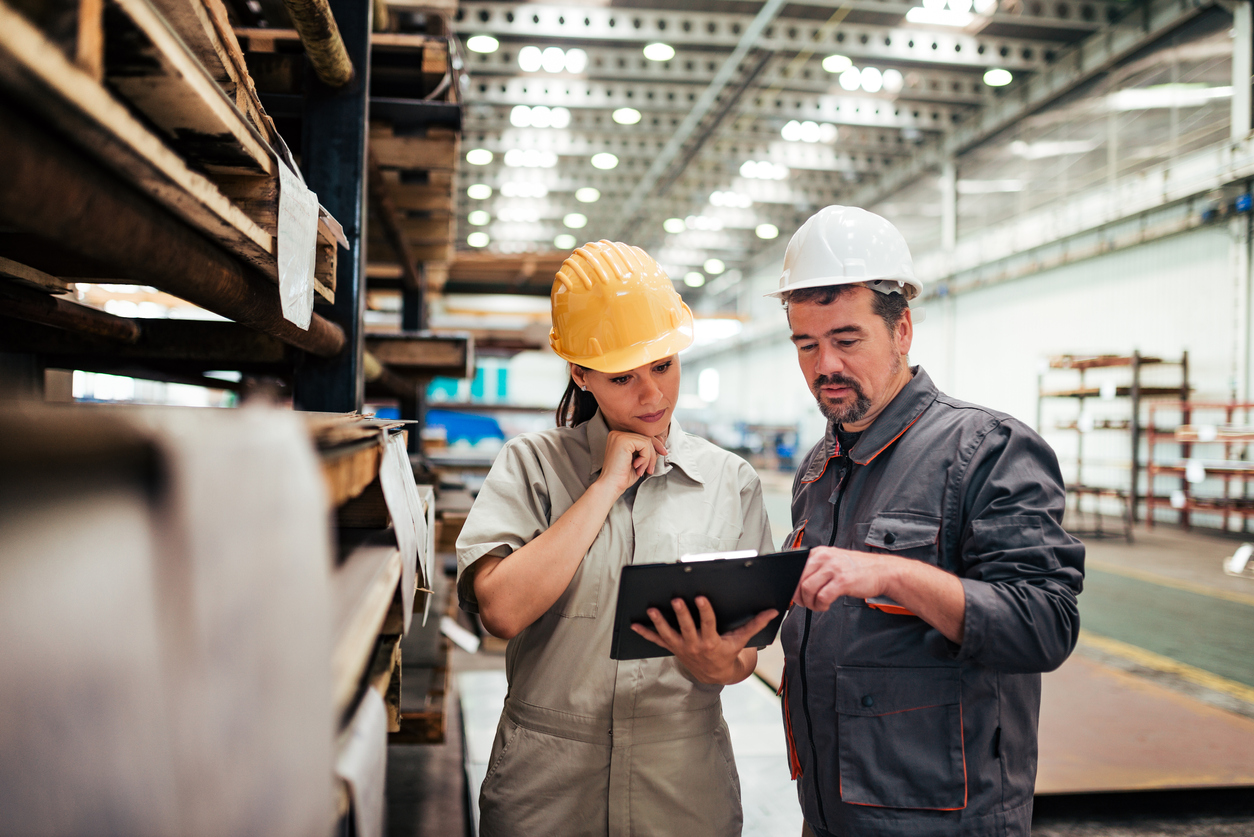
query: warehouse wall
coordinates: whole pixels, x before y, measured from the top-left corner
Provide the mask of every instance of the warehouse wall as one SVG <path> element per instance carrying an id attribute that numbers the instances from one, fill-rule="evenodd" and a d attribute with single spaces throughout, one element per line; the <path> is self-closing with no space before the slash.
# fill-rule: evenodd
<path id="1" fill-rule="evenodd" d="M 1186 348 L 1190 353 L 1191 377 L 1198 397 L 1228 398 L 1234 374 L 1239 297 L 1234 275 L 1230 232 L 1226 226 L 1209 227 L 927 304 L 925 321 L 918 325 L 911 360 L 924 366 L 942 389 L 957 397 L 1000 409 L 1035 425 L 1038 371 L 1045 356 L 1067 353 L 1128 353 L 1137 348 L 1144 354 L 1176 357 Z M 754 270 L 740 304 L 753 315 L 745 334 L 767 332 L 740 345 L 694 352 L 684 371 L 689 385 L 704 367 L 720 370 L 720 398 L 707 410 L 712 420 L 799 423 L 804 447 L 821 435 L 823 424 L 799 371 L 778 304 L 760 295 L 776 287 L 781 253 Z"/>

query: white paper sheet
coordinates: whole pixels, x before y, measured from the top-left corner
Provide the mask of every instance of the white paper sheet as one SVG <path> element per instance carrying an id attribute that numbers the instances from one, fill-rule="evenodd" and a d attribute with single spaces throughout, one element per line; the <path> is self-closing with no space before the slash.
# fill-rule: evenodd
<path id="1" fill-rule="evenodd" d="M 348 729 L 341 738 L 335 765 L 336 774 L 348 784 L 353 804 L 357 837 L 382 837 L 384 826 L 384 795 L 386 779 L 387 747 L 387 712 L 382 698 L 376 690 L 367 688 Z"/>
<path id="2" fill-rule="evenodd" d="M 284 317 L 302 329 L 308 329 L 311 319 L 314 301 L 314 278 L 319 207 L 316 195 L 306 187 L 297 174 L 282 162 L 278 165 L 280 186 L 278 214 L 277 255 L 281 306 Z"/>
<path id="3" fill-rule="evenodd" d="M 416 564 L 420 543 L 416 517 L 422 513 L 408 455 L 402 434 L 396 433 L 389 436 L 385 443 L 380 470 L 380 482 L 402 558 L 402 575 L 401 582 L 404 632 L 408 632 L 411 623 L 416 585 Z"/>

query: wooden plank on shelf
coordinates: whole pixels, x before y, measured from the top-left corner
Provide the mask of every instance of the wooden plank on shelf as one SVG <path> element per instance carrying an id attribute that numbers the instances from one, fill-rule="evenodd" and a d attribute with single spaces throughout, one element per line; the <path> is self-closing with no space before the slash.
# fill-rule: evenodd
<path id="1" fill-rule="evenodd" d="M 0 2 L 0 91 L 19 100 L 50 122 L 52 126 L 170 211 L 268 276 L 275 276 L 274 239 L 229 200 L 208 177 L 193 170 L 92 77 L 64 57 L 36 28 L 5 2 Z"/>
<path id="2" fill-rule="evenodd" d="M 399 334 L 373 334 L 366 337 L 367 350 L 385 365 L 399 372 L 412 374 L 447 375 L 461 377 L 472 377 L 474 373 L 474 353 L 473 338 L 466 334 L 403 333 Z"/>
<path id="3" fill-rule="evenodd" d="M 1134 358 L 1130 356 L 1108 355 L 1063 355 L 1049 358 L 1049 367 L 1055 369 L 1062 369 L 1083 370 L 1097 368 L 1107 368 L 1128 367 L 1133 365 Z M 1143 365 L 1150 365 L 1163 363 L 1162 358 L 1150 357 L 1142 357 L 1139 362 Z"/>
<path id="4" fill-rule="evenodd" d="M 402 569 L 401 555 L 390 529 L 371 533 L 353 545 L 344 561 L 333 572 L 331 581 L 333 650 L 331 663 L 334 701 L 337 712 L 342 712 L 349 704 L 357 691 L 380 633 L 386 622 L 393 602 L 397 595 Z"/>
<path id="5" fill-rule="evenodd" d="M 43 292 L 57 294 L 63 294 L 71 291 L 71 283 L 15 261 L 0 257 L 0 278 Z"/>
<path id="6" fill-rule="evenodd" d="M 1039 397 L 1074 398 L 1100 398 L 1104 395 L 1101 387 L 1084 387 L 1072 389 L 1041 392 Z M 1181 387 L 1147 386 L 1141 386 L 1140 391 L 1141 398 L 1179 398 L 1181 394 Z M 1121 385 L 1115 388 L 1113 393 L 1115 397 L 1129 397 L 1132 393 L 1132 386 Z"/>
<path id="7" fill-rule="evenodd" d="M 436 245 L 445 245 L 451 241 L 455 233 L 455 222 L 452 216 L 425 218 L 404 218 L 399 221 L 399 230 L 411 246 Z"/>
<path id="8" fill-rule="evenodd" d="M 368 487 L 377 482 L 382 449 L 377 439 L 369 438 L 351 445 L 342 446 L 322 453 L 321 457 L 323 478 L 327 485 L 328 497 L 332 508 L 340 508 L 362 495 Z M 362 525 L 357 528 L 374 528 Z"/>
<path id="9" fill-rule="evenodd" d="M 114 0 L 106 12 L 106 50 L 105 73 L 106 81 L 154 124 L 183 157 L 204 170 L 235 174 L 275 174 L 277 162 L 255 126 L 248 121 L 215 80 L 147 0 Z"/>
<path id="10" fill-rule="evenodd" d="M 404 184 L 399 182 L 389 185 L 396 209 L 406 211 L 423 211 L 435 214 L 451 214 L 455 208 L 455 203 L 449 188 L 422 184 Z"/>
<path id="11" fill-rule="evenodd" d="M 371 155 L 381 167 L 408 170 L 435 170 L 454 171 L 458 160 L 458 135 L 446 129 L 429 129 L 426 136 L 412 135 L 393 136 L 390 128 L 384 128 L 373 122 L 370 137 Z"/>
<path id="12" fill-rule="evenodd" d="M 388 718 L 388 733 L 395 733 L 400 731 L 400 705 L 402 676 L 400 634 L 386 634 L 379 636 L 375 651 L 366 674 L 366 681 L 369 687 L 375 689 L 383 699 Z"/>

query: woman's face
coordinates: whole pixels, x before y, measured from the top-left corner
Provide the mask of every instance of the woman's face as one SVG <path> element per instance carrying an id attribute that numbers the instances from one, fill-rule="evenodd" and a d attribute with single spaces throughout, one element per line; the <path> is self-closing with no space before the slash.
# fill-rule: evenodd
<path id="1" fill-rule="evenodd" d="M 678 397 L 680 381 L 680 364 L 676 355 L 623 372 L 605 373 L 572 365 L 571 374 L 577 385 L 585 386 L 593 394 L 610 429 L 643 435 L 665 438 Z"/>

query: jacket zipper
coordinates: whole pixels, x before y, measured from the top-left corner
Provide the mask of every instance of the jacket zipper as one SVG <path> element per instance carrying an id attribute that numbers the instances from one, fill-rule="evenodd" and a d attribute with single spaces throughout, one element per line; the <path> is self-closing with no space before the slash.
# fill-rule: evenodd
<path id="1" fill-rule="evenodd" d="M 812 761 L 814 766 L 815 798 L 821 821 L 822 828 L 826 831 L 828 826 L 820 792 L 819 792 L 817 747 L 813 737 L 811 717 L 808 699 L 808 683 L 806 662 L 812 615 L 812 610 L 806 609 L 804 628 L 799 660 L 799 668 L 802 696 L 802 707 L 807 726 L 807 736 L 810 746 Z M 834 546 L 836 538 L 840 511 L 849 470 L 848 457 L 842 452 L 840 458 L 846 461 L 841 464 L 838 478 L 837 495 L 834 507 L 832 531 L 829 540 L 828 547 Z"/>

